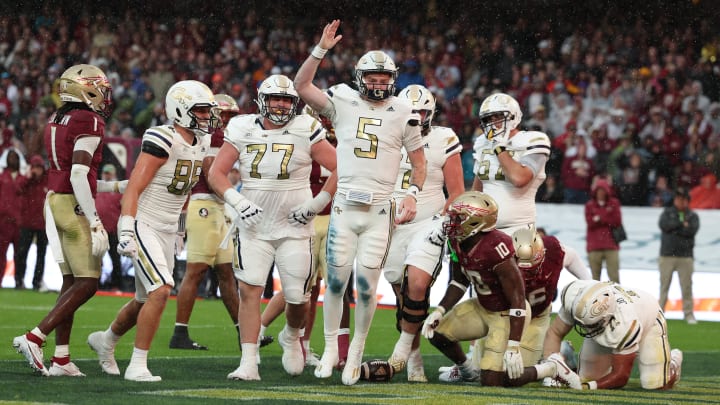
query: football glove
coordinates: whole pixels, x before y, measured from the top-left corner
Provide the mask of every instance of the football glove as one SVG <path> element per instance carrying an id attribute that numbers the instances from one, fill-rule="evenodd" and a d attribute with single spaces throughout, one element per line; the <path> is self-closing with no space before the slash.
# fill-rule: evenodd
<path id="1" fill-rule="evenodd" d="M 120 217 L 118 224 L 118 244 L 117 251 L 120 255 L 132 258 L 137 257 L 137 245 L 135 239 L 134 225 L 135 221 L 134 217 L 128 215 L 124 215 Z"/>
<path id="2" fill-rule="evenodd" d="M 250 227 L 258 224 L 261 220 L 261 215 L 264 210 L 243 196 L 233 188 L 228 188 L 224 194 L 224 199 L 237 214 L 235 218 L 235 222 L 242 222 L 245 226 Z"/>
<path id="3" fill-rule="evenodd" d="M 109 246 L 109 242 L 108 235 L 102 223 L 99 219 L 95 219 L 91 225 L 91 233 L 92 255 L 98 257 L 102 257 L 108 250 Z"/>
<path id="4" fill-rule="evenodd" d="M 563 356 L 559 353 L 553 353 L 544 361 L 551 362 L 555 363 L 556 369 L 556 373 L 553 377 L 558 380 L 565 384 L 571 388 L 579 390 L 583 388 L 580 378 L 576 373 L 571 370 L 569 366 L 565 362 Z"/>
<path id="5" fill-rule="evenodd" d="M 443 307 L 437 307 L 435 311 L 434 311 L 428 316 L 424 322 L 422 329 L 422 333 L 427 339 L 431 339 L 434 335 L 434 330 L 438 326 L 446 311 Z"/>
<path id="6" fill-rule="evenodd" d="M 317 213 L 323 210 L 331 200 L 331 196 L 327 191 L 322 191 L 312 199 L 308 200 L 301 205 L 293 208 L 288 216 L 288 221 L 291 225 L 298 226 L 307 225 Z"/>
<path id="7" fill-rule="evenodd" d="M 427 236 L 427 240 L 434 245 L 442 247 L 446 243 L 447 236 L 444 232 L 444 217 L 438 215 L 437 218 L 433 218 L 433 228 Z"/>
<path id="8" fill-rule="evenodd" d="M 524 367 L 522 357 L 520 350 L 519 342 L 511 340 L 509 340 L 503 359 L 503 365 L 510 379 L 516 379 L 520 377 L 523 373 Z"/>

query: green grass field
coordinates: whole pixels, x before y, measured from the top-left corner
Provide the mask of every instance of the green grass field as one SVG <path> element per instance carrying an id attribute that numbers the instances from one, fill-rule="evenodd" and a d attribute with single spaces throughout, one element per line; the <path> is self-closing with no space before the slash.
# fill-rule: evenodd
<path id="1" fill-rule="evenodd" d="M 3 289 L 0 295 L 0 403 L 128 404 L 138 403 L 210 404 L 233 401 L 246 401 L 252 403 L 373 403 L 414 404 L 517 403 L 540 404 L 570 403 L 695 404 L 720 403 L 720 323 L 703 322 L 691 327 L 680 321 L 669 321 L 670 343 L 685 352 L 682 380 L 672 391 L 649 392 L 641 389 L 636 371 L 625 390 L 590 392 L 543 388 L 538 383 L 515 389 L 487 388 L 472 384 L 455 384 L 437 383 L 438 367 L 450 363 L 425 341 L 422 345 L 429 384 L 407 383 L 405 373 L 398 374 L 391 383 L 360 383 L 349 388 L 341 384 L 339 372 L 326 380 L 317 380 L 309 368 L 299 377 L 289 377 L 282 369 L 280 347 L 276 342 L 262 349 L 261 382 L 228 381 L 225 376 L 239 365 L 239 356 L 235 331 L 220 300 L 201 300 L 196 303 L 190 327 L 191 336 L 197 341 L 210 347 L 209 351 L 169 350 L 168 343 L 174 327 L 175 300 L 169 302 L 149 357 L 149 368 L 164 379 L 159 383 L 134 383 L 102 374 L 93 353 L 86 344 L 86 336 L 93 331 L 107 328 L 116 313 L 129 298 L 97 295 L 76 314 L 71 346 L 72 359 L 88 377 L 82 378 L 45 378 L 34 374 L 25 361 L 12 347 L 12 338 L 35 326 L 51 308 L 57 295 Z M 394 310 L 378 309 L 365 352 L 365 359 L 388 358 L 398 335 L 394 327 Z M 132 349 L 134 334 L 132 330 L 119 344 L 116 354 L 121 370 L 127 366 Z M 319 354 L 322 350 L 322 312 L 320 309 L 311 345 Z M 279 318 L 267 332 L 276 337 L 285 320 Z M 44 351 L 47 366 L 54 350 L 52 335 Z M 574 343 L 579 347 L 579 337 L 573 336 Z"/>

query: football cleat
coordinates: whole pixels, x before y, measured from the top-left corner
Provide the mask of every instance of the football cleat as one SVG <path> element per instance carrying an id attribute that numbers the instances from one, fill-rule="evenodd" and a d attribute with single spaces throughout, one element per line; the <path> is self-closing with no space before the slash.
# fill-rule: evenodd
<path id="1" fill-rule="evenodd" d="M 332 375 L 333 369 L 338 363 L 338 353 L 335 351 L 325 350 L 320 360 L 320 364 L 315 368 L 314 373 L 315 377 L 320 378 L 328 378 Z"/>
<path id="2" fill-rule="evenodd" d="M 124 377 L 125 380 L 140 382 L 159 382 L 163 379 L 159 376 L 152 375 L 150 371 L 146 368 L 136 367 L 127 367 Z"/>
<path id="3" fill-rule="evenodd" d="M 475 368 L 471 366 L 458 366 L 463 381 L 468 382 L 479 382 L 481 379 L 481 370 Z"/>
<path id="4" fill-rule="evenodd" d="M 407 366 L 407 376 L 409 382 L 420 382 L 424 383 L 429 382 L 424 372 L 424 366 L 422 358 L 418 350 L 417 352 L 412 352 L 408 359 Z"/>
<path id="5" fill-rule="evenodd" d="M 49 370 L 49 376 L 60 376 L 81 377 L 85 377 L 86 375 L 80 371 L 78 367 L 72 362 L 70 362 L 64 365 L 59 365 L 53 361 Z"/>
<path id="6" fill-rule="evenodd" d="M 169 345 L 169 348 L 174 349 L 200 350 L 208 350 L 208 347 L 197 343 L 192 340 L 186 335 L 183 336 L 179 335 L 172 335 Z"/>
<path id="7" fill-rule="evenodd" d="M 259 347 L 261 348 L 266 346 L 274 342 L 274 340 L 273 336 L 269 335 L 264 335 L 260 337 L 259 342 Z"/>
<path id="8" fill-rule="evenodd" d="M 352 342 L 348 352 L 348 357 L 346 363 L 342 373 L 342 380 L 343 384 L 348 385 L 354 385 L 360 378 L 361 373 L 362 353 L 363 355 L 362 349 L 360 350 L 354 348 Z"/>
<path id="9" fill-rule="evenodd" d="M 446 370 L 440 372 L 438 379 L 443 382 L 449 382 L 453 383 L 460 382 L 463 380 L 458 366 L 453 366 L 449 367 L 440 367 Z"/>
<path id="10" fill-rule="evenodd" d="M 88 337 L 87 342 L 91 349 L 97 353 L 100 365 L 103 372 L 110 375 L 120 375 L 120 371 L 114 356 L 114 348 L 109 348 L 105 345 L 102 331 L 101 331 L 91 333 Z"/>
<path id="11" fill-rule="evenodd" d="M 257 365 L 253 365 L 241 364 L 237 369 L 232 372 L 228 374 L 227 378 L 230 380 L 256 381 L 261 381 Z"/>
<path id="12" fill-rule="evenodd" d="M 395 373 L 398 373 L 405 369 L 407 364 L 407 361 L 397 357 L 395 353 L 394 352 L 388 360 L 388 362 L 393 368 Z"/>
<path id="13" fill-rule="evenodd" d="M 23 354 L 32 368 L 44 376 L 49 376 L 49 373 L 47 369 L 44 365 L 44 357 L 42 348 L 35 343 L 27 339 L 24 334 L 13 339 L 13 346 L 17 351 L 19 353 Z"/>
<path id="14" fill-rule="evenodd" d="M 306 367 L 316 367 L 321 364 L 320 363 L 320 359 L 318 355 L 311 349 L 306 353 L 305 364 Z"/>
<path id="15" fill-rule="evenodd" d="M 678 383 L 681 378 L 681 371 L 683 359 L 683 352 L 678 349 L 671 349 L 671 367 L 675 367 L 675 373 L 676 377 L 673 383 L 673 385 Z"/>
<path id="16" fill-rule="evenodd" d="M 282 363 L 284 368 L 287 373 L 294 376 L 302 374 L 305 364 L 304 356 L 303 356 L 301 343 L 299 338 L 292 339 L 288 337 L 285 330 L 282 330 L 278 336 L 278 341 L 283 350 L 282 359 Z"/>

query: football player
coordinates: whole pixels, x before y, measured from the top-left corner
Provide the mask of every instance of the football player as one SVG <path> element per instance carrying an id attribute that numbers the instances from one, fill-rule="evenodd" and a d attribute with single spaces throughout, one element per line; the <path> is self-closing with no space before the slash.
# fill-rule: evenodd
<path id="1" fill-rule="evenodd" d="M 465 191 L 460 156 L 462 147 L 456 134 L 450 128 L 431 125 L 435 109 L 435 98 L 426 87 L 411 84 L 400 92 L 399 97 L 410 100 L 421 116 L 422 134 L 427 162 L 427 176 L 423 189 L 417 196 L 417 212 L 415 219 L 394 229 L 387 259 L 383 269 L 385 277 L 392 286 L 397 298 L 398 324 L 401 334 L 389 360 L 397 373 L 407 364 L 409 381 L 427 382 L 419 349 L 420 328 L 428 312 L 430 287 L 441 268 L 442 243 L 434 243 L 426 238 L 429 230 L 434 228 L 433 219 L 441 221 L 438 214 L 443 214 L 448 204 Z M 404 197 L 408 189 L 412 168 L 407 157 L 407 151 L 402 149 L 403 157 L 395 187 L 394 197 L 399 200 Z M 445 199 L 444 186 L 449 194 Z"/>
<path id="2" fill-rule="evenodd" d="M 507 378 L 516 379 L 523 373 L 523 362 L 520 347 L 520 339 L 530 320 L 530 306 L 525 298 L 525 291 L 522 275 L 514 258 L 514 247 L 511 237 L 496 229 L 498 207 L 493 198 L 483 192 L 471 191 L 462 194 L 451 203 L 447 210 L 447 217 L 443 225 L 445 235 L 454 256 L 450 263 L 452 280 L 437 309 L 426 318 L 421 332 L 436 347 L 459 367 L 463 381 L 481 381 L 484 386 L 508 386 Z M 486 342 L 479 369 L 473 366 L 471 359 L 467 358 L 458 342 L 486 337 Z M 476 298 L 467 300 L 457 305 L 471 283 L 477 292 Z"/>
<path id="3" fill-rule="evenodd" d="M 521 131 L 518 127 L 522 119 L 522 113 L 516 100 L 507 94 L 495 93 L 486 98 L 481 105 L 479 114 L 480 122 L 484 135 L 477 138 L 474 145 L 474 156 L 475 160 L 473 190 L 482 191 L 492 196 L 502 208 L 499 214 L 496 228 L 510 235 L 517 229 L 530 227 L 535 224 L 536 218 L 535 198 L 537 190 L 546 177 L 545 165 L 550 155 L 550 141 L 546 134 L 536 131 Z"/>
<path id="4" fill-rule="evenodd" d="M 13 339 L 13 346 L 26 357 L 33 369 L 46 376 L 85 376 L 70 360 L 69 342 L 75 311 L 95 294 L 101 272 L 101 260 L 108 248 L 108 236 L 97 212 L 94 199 L 96 191 L 106 185 L 97 181 L 97 170 L 102 158 L 102 141 L 106 120 L 112 111 L 112 89 L 110 83 L 102 70 L 92 65 L 81 64 L 70 67 L 62 74 L 59 83 L 59 95 L 63 105 L 48 120 L 44 134 L 45 145 L 50 164 L 48 175 L 48 194 L 45 207 L 46 227 L 50 247 L 63 275 L 63 283 L 56 304 L 41 322 L 29 332 Z M 50 369 L 45 368 L 41 346 L 51 331 L 55 331 L 56 348 Z M 116 181 L 110 188 L 119 187 Z"/>
<path id="5" fill-rule="evenodd" d="M 422 189 L 426 174 L 423 141 L 420 134 L 419 116 L 409 101 L 394 96 L 397 69 L 391 58 L 382 51 L 370 51 L 359 59 L 355 67 L 357 91 L 344 84 L 338 84 L 324 92 L 311 82 L 325 54 L 341 40 L 342 35 L 335 35 L 341 21 L 334 20 L 325 26 L 319 43 L 301 66 L 295 79 L 296 88 L 304 101 L 320 114 L 331 119 L 337 137 L 338 175 L 338 192 L 333 202 L 327 242 L 328 275 L 323 308 L 325 327 L 325 346 L 320 365 L 314 370 L 317 378 L 329 378 L 338 360 L 338 331 L 341 320 L 343 297 L 355 264 L 358 297 L 355 312 L 355 327 L 341 381 L 347 385 L 355 384 L 359 378 L 365 343 L 377 304 L 376 289 L 388 250 L 393 225 L 410 221 L 415 217 L 417 195 Z M 392 197 L 395 182 L 402 158 L 401 149 L 404 145 L 412 168 L 405 197 L 396 206 Z"/>
<path id="6" fill-rule="evenodd" d="M 203 161 L 201 174 L 196 185 L 192 189 L 186 215 L 187 246 L 187 267 L 177 297 L 177 308 L 174 332 L 168 347 L 178 349 L 207 350 L 206 346 L 198 344 L 191 339 L 188 332 L 188 325 L 200 282 L 204 280 L 207 270 L 212 267 L 218 278 L 220 291 L 225 307 L 239 334 L 238 323 L 238 300 L 237 283 L 232 272 L 232 247 L 220 248 L 221 242 L 228 230 L 223 201 L 211 191 L 206 181 L 207 174 L 217 152 L 223 143 L 224 130 L 231 118 L 239 114 L 239 108 L 236 102 L 231 96 L 224 94 L 216 94 L 215 99 L 222 125 L 212 132 L 209 153 Z"/>
<path id="7" fill-rule="evenodd" d="M 173 124 L 153 127 L 146 130 L 142 138 L 142 148 L 121 203 L 121 216 L 118 223 L 119 253 L 132 259 L 134 265 L 136 290 L 135 297 L 123 306 L 107 330 L 95 332 L 88 336 L 88 344 L 98 355 L 102 371 L 112 375 L 119 375 L 120 371 L 114 357 L 115 346 L 120 338 L 137 324 L 137 329 L 132 356 L 124 375 L 127 380 L 149 382 L 161 381 L 161 377 L 150 373 L 147 364 L 148 352 L 174 282 L 173 275 L 176 235 L 185 231 L 181 213 L 187 202 L 188 196 L 200 177 L 203 161 L 210 149 L 210 135 L 219 122 L 214 109 L 218 106 L 210 89 L 203 83 L 191 79 L 175 83 L 168 91 L 165 102 L 166 114 Z"/>
<path id="8" fill-rule="evenodd" d="M 285 310 L 287 322 L 277 339 L 283 349 L 282 364 L 288 375 L 301 374 L 305 364 L 299 337 L 311 288 L 312 273 L 313 217 L 328 205 L 337 186 L 335 149 L 326 139 L 324 127 L 310 115 L 295 115 L 299 98 L 290 79 L 282 75 L 271 75 L 260 84 L 256 101 L 259 107 L 259 114 L 243 115 L 233 118 L 226 129 L 225 141 L 210 169 L 209 184 L 235 212 L 239 233 L 236 238 L 233 267 L 240 289 L 240 310 L 239 314 L 242 354 L 239 367 L 228 375 L 229 380 L 260 380 L 257 362 L 258 342 L 260 323 L 260 298 L 273 263 L 277 266 L 286 303 Z M 333 172 L 321 191 L 313 198 L 309 180 L 313 160 Z M 240 162 L 240 177 L 243 183 L 241 192 L 236 191 L 226 176 L 236 161 Z"/>
<path id="9" fill-rule="evenodd" d="M 655 297 L 642 290 L 626 288 L 616 284 L 591 280 L 576 280 L 567 285 L 560 294 L 561 309 L 548 330 L 544 345 L 544 356 L 558 355 L 561 340 L 574 328 L 584 339 L 579 358 L 578 378 L 570 386 L 575 389 L 611 389 L 624 387 L 629 380 L 635 359 L 639 360 L 640 383 L 643 389 L 670 389 L 680 380 L 683 353 L 677 349 L 670 350 L 666 321 Z"/>

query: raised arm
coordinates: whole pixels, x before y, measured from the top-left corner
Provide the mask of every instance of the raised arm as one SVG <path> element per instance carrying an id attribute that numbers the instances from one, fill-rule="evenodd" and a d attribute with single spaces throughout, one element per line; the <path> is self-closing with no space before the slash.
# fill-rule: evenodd
<path id="1" fill-rule="evenodd" d="M 340 24 L 340 20 L 334 20 L 328 24 L 324 28 L 320 42 L 313 50 L 310 55 L 301 66 L 298 71 L 294 80 L 294 87 L 304 102 L 316 111 L 323 112 L 328 102 L 327 97 L 322 90 L 313 84 L 312 81 L 321 62 L 327 51 L 331 49 L 342 39 L 342 35 L 335 35 Z"/>

